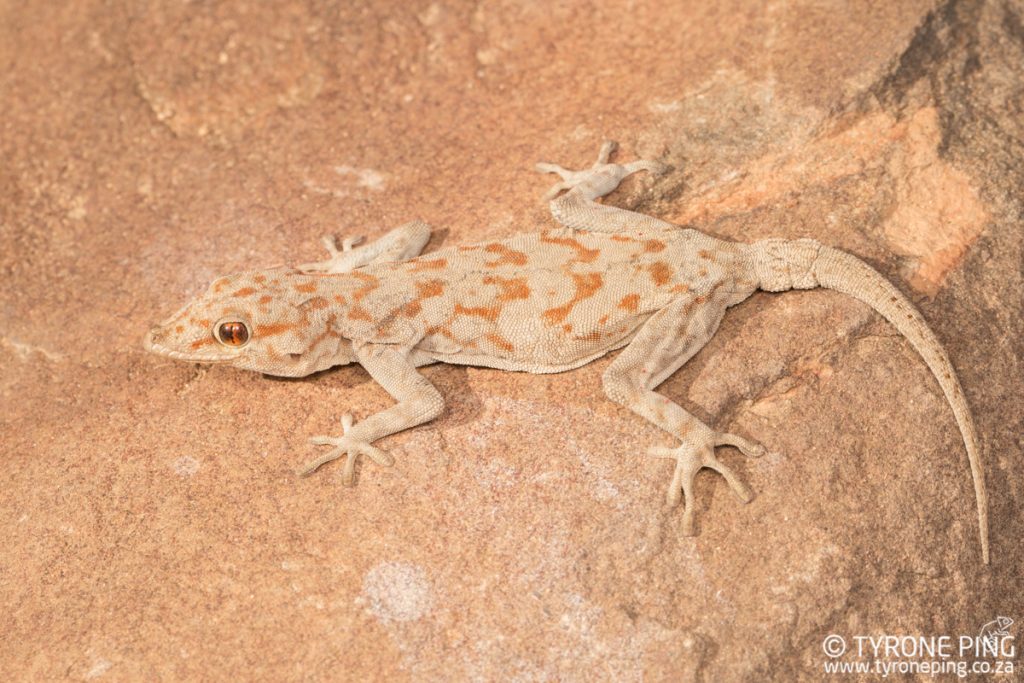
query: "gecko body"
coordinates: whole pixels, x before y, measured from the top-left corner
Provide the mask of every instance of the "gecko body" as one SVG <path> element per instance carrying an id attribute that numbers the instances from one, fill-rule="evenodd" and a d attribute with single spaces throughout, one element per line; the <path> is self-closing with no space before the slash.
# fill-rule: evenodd
<path id="1" fill-rule="evenodd" d="M 363 455 L 387 466 L 393 459 L 373 444 L 379 439 L 438 417 L 444 399 L 416 368 L 438 362 L 538 373 L 561 372 L 582 366 L 617 349 L 623 349 L 602 376 L 607 396 L 674 435 L 681 445 L 648 449 L 651 454 L 677 461 L 667 498 L 671 504 L 684 500 L 683 532 L 693 534 L 693 477 L 705 466 L 720 473 L 743 502 L 751 500 L 750 490 L 713 453 L 717 446 L 732 445 L 751 457 L 765 453 L 763 446 L 740 436 L 717 431 L 653 390 L 710 340 L 727 308 L 757 292 L 824 286 L 854 296 L 883 314 L 910 340 L 932 370 L 949 401 L 964 438 L 975 484 L 984 561 L 988 561 L 986 498 L 976 433 L 967 405 L 949 359 L 917 310 L 894 286 L 856 257 L 809 240 L 767 240 L 751 244 L 728 242 L 639 213 L 595 202 L 636 170 L 663 171 L 658 162 L 608 163 L 613 146 L 607 142 L 593 167 L 580 172 L 545 163 L 537 168 L 563 177 L 550 193 L 552 214 L 562 227 L 482 243 L 448 248 L 421 255 L 431 231 L 419 221 L 402 226 L 365 246 L 327 244 L 331 259 L 296 267 L 249 271 L 217 279 L 205 293 L 146 335 L 146 349 L 179 360 L 228 364 L 273 375 L 299 377 L 334 366 L 358 362 L 398 403 L 357 423 L 346 413 L 341 437 L 314 437 L 311 442 L 333 448 L 301 471 L 308 474 L 330 460 L 345 456 L 344 481 L 351 484 L 356 456 Z"/>

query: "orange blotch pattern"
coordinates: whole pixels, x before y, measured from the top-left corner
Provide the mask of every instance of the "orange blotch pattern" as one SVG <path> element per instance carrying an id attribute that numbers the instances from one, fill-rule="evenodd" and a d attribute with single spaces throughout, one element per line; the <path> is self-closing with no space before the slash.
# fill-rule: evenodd
<path id="1" fill-rule="evenodd" d="M 488 333 L 484 338 L 496 347 L 508 352 L 514 351 L 514 345 L 507 339 L 496 333 Z"/>
<path id="2" fill-rule="evenodd" d="M 353 293 L 353 299 L 358 303 L 370 293 L 380 286 L 380 279 L 370 273 L 357 272 L 351 273 L 351 276 L 363 281 L 363 285 Z"/>
<path id="3" fill-rule="evenodd" d="M 539 240 L 543 243 L 552 244 L 569 247 L 576 251 L 576 256 L 573 257 L 572 261 L 587 263 L 593 262 L 599 254 L 599 250 L 587 248 L 577 240 L 573 238 L 568 238 L 552 237 L 547 234 L 542 234 Z"/>
<path id="4" fill-rule="evenodd" d="M 371 313 L 361 306 L 357 305 L 350 308 L 348 312 L 348 318 L 355 320 L 372 321 Z"/>
<path id="5" fill-rule="evenodd" d="M 451 331 L 449 325 L 444 325 L 430 326 L 425 330 L 425 334 L 429 336 L 436 334 L 440 334 L 449 339 L 454 340 L 455 338 Z"/>
<path id="6" fill-rule="evenodd" d="M 291 323 L 273 323 L 275 324 L 256 325 L 255 330 L 256 336 L 261 337 L 272 336 L 285 333 L 291 331 L 295 328 L 295 325 Z"/>
<path id="7" fill-rule="evenodd" d="M 448 263 L 446 259 L 442 258 L 431 260 L 414 260 L 409 270 L 415 272 L 427 270 L 441 270 L 447 267 Z"/>
<path id="8" fill-rule="evenodd" d="M 667 263 L 659 261 L 650 265 L 650 275 L 656 286 L 661 286 L 669 282 L 671 278 L 672 271 Z"/>
<path id="9" fill-rule="evenodd" d="M 492 322 L 496 320 L 500 311 L 500 307 L 467 307 L 457 303 L 454 310 L 455 315 L 480 317 L 484 319 Z"/>
<path id="10" fill-rule="evenodd" d="M 550 324 L 557 324 L 565 320 L 576 305 L 582 301 L 594 295 L 604 283 L 601 273 L 571 273 L 575 286 L 575 292 L 573 298 L 564 305 L 546 310 L 543 314 L 543 318 Z"/>
<path id="11" fill-rule="evenodd" d="M 626 296 L 621 299 L 618 306 L 630 312 L 635 312 L 639 309 L 640 296 L 634 293 Z"/>
<path id="12" fill-rule="evenodd" d="M 486 276 L 483 280 L 484 284 L 493 284 L 498 286 L 500 290 L 497 296 L 498 301 L 507 301 L 523 299 L 527 299 L 530 295 L 530 290 L 525 278 L 504 278 L 497 276 Z"/>
<path id="13" fill-rule="evenodd" d="M 497 267 L 503 265 L 512 265 L 521 266 L 527 264 L 527 256 L 524 252 L 511 249 L 503 244 L 497 243 L 487 244 L 484 250 L 498 256 L 497 260 L 484 262 L 487 267 Z"/>
<path id="14" fill-rule="evenodd" d="M 441 296 L 443 293 L 444 283 L 440 280 L 424 281 L 416 282 L 415 286 L 417 290 L 417 299 L 423 299 Z"/>

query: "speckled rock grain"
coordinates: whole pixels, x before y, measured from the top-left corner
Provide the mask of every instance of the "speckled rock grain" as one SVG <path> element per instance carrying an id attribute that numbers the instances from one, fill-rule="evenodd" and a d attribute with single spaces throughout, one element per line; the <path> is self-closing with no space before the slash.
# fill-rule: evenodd
<path id="1" fill-rule="evenodd" d="M 1024 8 L 1015 2 L 557 4 L 87 2 L 0 4 L 0 368 L 0 534 L 0 677 L 6 680 L 300 679 L 401 680 L 819 680 L 827 633 L 961 634 L 1001 614 L 1024 618 L 1020 578 L 1024 368 L 1020 186 L 1024 185 Z M 604 399 L 599 382 L 608 359 L 568 375 L 534 376 L 438 366 L 424 371 L 450 400 L 439 421 L 386 440 L 396 467 L 361 466 L 356 489 L 342 488 L 336 467 L 300 481 L 292 471 L 312 455 L 305 437 L 336 428 L 340 412 L 371 413 L 390 401 L 360 369 L 344 368 L 298 382 L 164 361 L 141 352 L 142 333 L 223 271 L 319 258 L 321 233 L 370 233 L 418 217 L 442 229 L 434 244 L 468 242 L 548 223 L 539 197 L 550 181 L 529 170 L 535 160 L 588 163 L 603 138 L 617 138 L 627 155 L 658 156 L 677 168 L 662 180 L 634 179 L 612 199 L 732 239 L 811 236 L 865 257 L 917 300 L 956 364 L 982 434 L 991 500 L 993 565 L 981 566 L 966 458 L 952 417 L 924 364 L 884 321 L 856 302 L 822 291 L 756 296 L 730 313 L 714 341 L 662 388 L 711 424 L 763 441 L 776 455 L 755 461 L 722 452 L 759 495 L 745 507 L 710 473 L 698 479 L 698 538 L 679 535 L 679 511 L 662 507 L 670 465 L 642 454 L 668 437 Z"/>

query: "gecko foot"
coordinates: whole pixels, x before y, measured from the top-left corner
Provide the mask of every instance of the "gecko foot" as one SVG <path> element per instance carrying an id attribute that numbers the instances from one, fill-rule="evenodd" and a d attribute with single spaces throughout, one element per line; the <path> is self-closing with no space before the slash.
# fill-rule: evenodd
<path id="1" fill-rule="evenodd" d="M 608 162 L 617 145 L 614 141 L 606 141 L 602 146 L 596 162 L 591 168 L 579 171 L 574 171 L 552 163 L 538 163 L 535 167 L 538 172 L 559 174 L 563 181 L 556 184 L 544 196 L 544 200 L 552 200 L 561 192 L 578 188 L 589 199 L 594 200 L 611 192 L 629 175 L 642 169 L 657 174 L 665 173 L 670 167 L 657 161 L 639 160 L 623 165 Z"/>
<path id="2" fill-rule="evenodd" d="M 764 446 L 736 435 L 725 433 L 715 433 L 702 444 L 696 445 L 685 443 L 675 448 L 651 447 L 647 452 L 653 457 L 676 459 L 676 467 L 667 492 L 667 502 L 674 507 L 683 497 L 683 533 L 688 536 L 694 535 L 694 512 L 695 506 L 693 490 L 694 479 L 699 470 L 706 467 L 721 474 L 737 496 L 744 503 L 748 503 L 753 497 L 751 490 L 723 463 L 714 455 L 714 447 L 722 445 L 732 445 L 750 457 L 759 457 L 766 452 Z"/>
<path id="3" fill-rule="evenodd" d="M 298 471 L 299 476 L 308 476 L 321 466 L 346 454 L 346 461 L 342 475 L 343 483 L 348 486 L 353 485 L 355 460 L 358 455 L 365 455 L 378 464 L 384 466 L 390 466 L 394 464 L 394 459 L 384 451 L 373 446 L 368 443 L 355 440 L 348 435 L 355 421 L 351 414 L 344 414 L 341 419 L 343 433 L 341 437 L 320 436 L 309 438 L 310 443 L 317 445 L 329 445 L 334 447 L 331 451 L 310 462 Z"/>
<path id="4" fill-rule="evenodd" d="M 296 267 L 301 271 L 306 272 L 348 272 L 359 264 L 348 262 L 352 260 L 352 253 L 356 246 L 364 241 L 364 236 L 348 237 L 343 239 L 339 250 L 335 236 L 327 235 L 320 239 L 331 257 L 327 260 L 302 264 Z"/>

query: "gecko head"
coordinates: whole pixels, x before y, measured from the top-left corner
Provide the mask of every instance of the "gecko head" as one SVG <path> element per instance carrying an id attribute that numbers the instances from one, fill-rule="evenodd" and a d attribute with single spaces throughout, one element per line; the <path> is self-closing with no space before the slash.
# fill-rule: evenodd
<path id="1" fill-rule="evenodd" d="M 351 363 L 354 359 L 350 341 L 337 331 L 329 304 L 323 295 L 318 295 L 312 279 L 288 268 L 246 272 L 219 278 L 204 292 L 164 322 L 150 330 L 144 341 L 145 350 L 167 357 L 190 362 L 227 364 L 276 376 L 299 377 L 337 365 Z"/>

